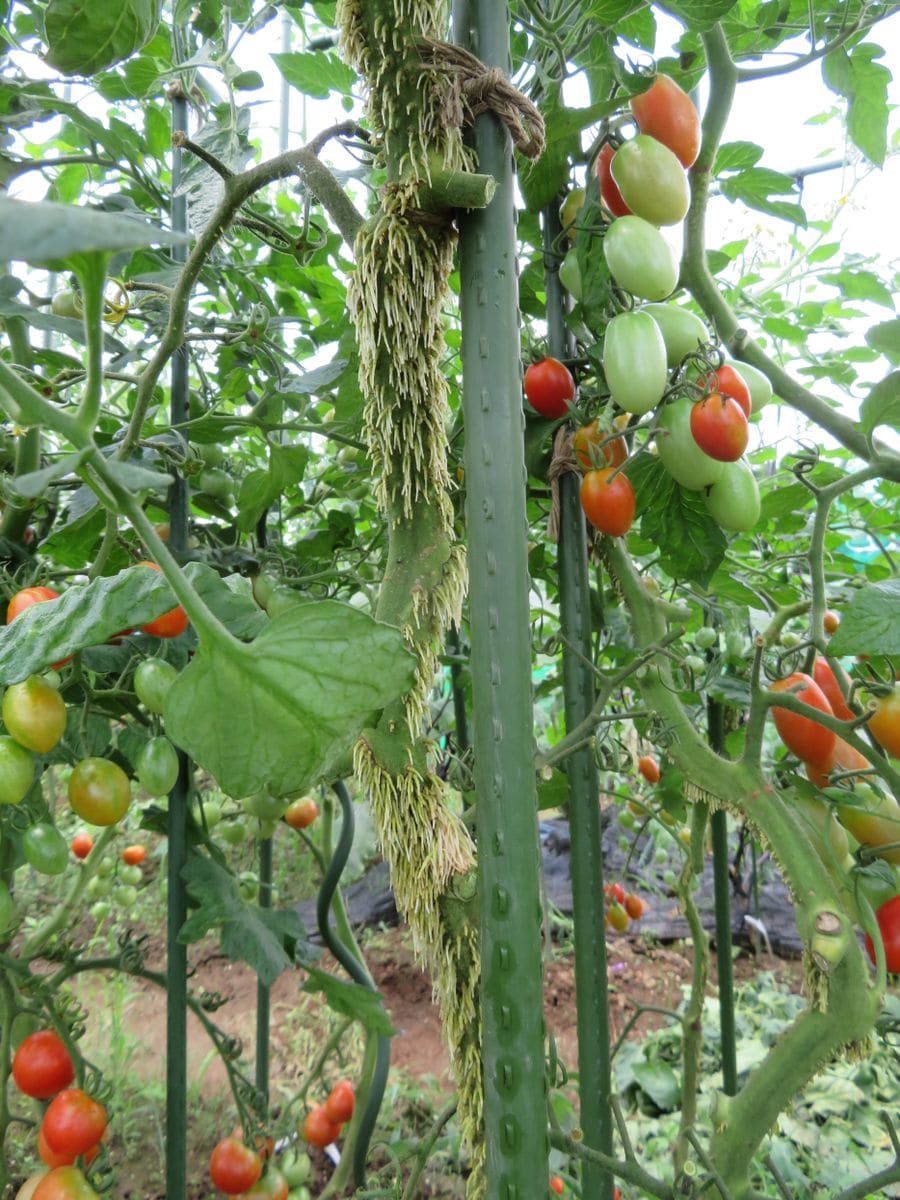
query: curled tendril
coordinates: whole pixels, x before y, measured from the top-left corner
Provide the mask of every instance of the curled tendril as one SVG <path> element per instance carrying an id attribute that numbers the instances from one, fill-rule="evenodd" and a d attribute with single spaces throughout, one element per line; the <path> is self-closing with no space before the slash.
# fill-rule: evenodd
<path id="1" fill-rule="evenodd" d="M 243 1041 L 238 1035 L 224 1035 L 219 1045 L 219 1051 L 225 1061 L 230 1062 L 238 1060 L 242 1054 L 243 1046 Z"/>
<path id="2" fill-rule="evenodd" d="M 134 936 L 131 930 L 127 930 L 118 937 L 121 965 L 124 970 L 133 974 L 139 973 L 144 967 L 144 949 L 148 935 Z"/>
<path id="3" fill-rule="evenodd" d="M 202 990 L 198 996 L 198 1002 L 203 1011 L 212 1013 L 216 1011 L 227 1003 L 227 998 L 221 993 L 217 991 L 210 991 Z"/>
<path id="4" fill-rule="evenodd" d="M 84 1076 L 84 1090 L 94 1099 L 104 1105 L 109 1105 L 113 1099 L 115 1090 L 112 1082 L 104 1077 L 98 1068 L 90 1066 Z"/>

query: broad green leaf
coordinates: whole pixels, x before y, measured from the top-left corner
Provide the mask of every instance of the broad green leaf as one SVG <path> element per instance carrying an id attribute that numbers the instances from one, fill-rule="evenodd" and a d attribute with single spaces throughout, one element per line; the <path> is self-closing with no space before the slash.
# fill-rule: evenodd
<path id="1" fill-rule="evenodd" d="M 156 31 L 161 16 L 161 0 L 50 0 L 44 14 L 44 31 L 48 46 L 46 58 L 50 66 L 66 75 L 92 75 L 132 55 L 144 45 Z"/>
<path id="2" fill-rule="evenodd" d="M 761 504 L 761 518 L 766 521 L 784 516 L 788 514 L 801 511 L 812 506 L 813 498 L 809 490 L 800 483 L 795 483 L 773 488 L 764 493 Z"/>
<path id="3" fill-rule="evenodd" d="M 807 218 L 801 205 L 784 201 L 773 200 L 772 196 L 795 192 L 795 182 L 790 176 L 765 168 L 752 167 L 720 181 L 721 192 L 731 200 L 740 200 L 752 209 L 767 213 L 806 228 Z"/>
<path id="4" fill-rule="evenodd" d="M 538 778 L 537 790 L 538 794 L 538 807 L 541 811 L 550 809 L 564 808 L 568 802 L 569 790 L 569 784 L 566 774 L 562 771 L 553 770 L 550 779 Z"/>
<path id="5" fill-rule="evenodd" d="M 348 365 L 348 360 L 339 358 L 319 367 L 313 368 L 298 375 L 292 375 L 285 381 L 282 391 L 286 393 L 293 393 L 304 396 L 318 393 L 328 388 L 343 375 Z"/>
<path id="6" fill-rule="evenodd" d="M 333 91 L 349 96 L 356 81 L 356 74 L 333 52 L 294 52 L 290 53 L 273 53 L 271 56 L 286 81 L 305 95 L 324 99 Z"/>
<path id="7" fill-rule="evenodd" d="M 518 160 L 518 180 L 528 211 L 535 212 L 555 201 L 568 183 L 570 172 L 570 153 L 577 148 L 577 138 L 571 135 L 558 141 L 548 143 L 542 155 L 535 161 Z"/>
<path id="8" fill-rule="evenodd" d="M 76 471 L 86 457 L 90 454 L 90 450 L 85 450 L 78 453 L 65 456 L 49 467 L 14 478 L 13 483 L 14 490 L 21 496 L 30 499 L 35 498 L 43 494 L 51 483 Z"/>
<path id="9" fill-rule="evenodd" d="M 328 1006 L 335 1012 L 359 1021 L 374 1034 L 390 1037 L 396 1033 L 385 1011 L 381 994 L 353 982 L 341 979 L 328 972 L 313 967 L 308 969 L 308 979 L 303 989 L 307 992 L 322 993 Z"/>
<path id="10" fill-rule="evenodd" d="M 641 454 L 629 465 L 627 473 L 636 494 L 636 511 L 642 514 L 640 529 L 641 536 L 659 548 L 661 566 L 674 578 L 689 580 L 707 586 L 724 556 L 727 542 L 724 534 L 708 513 L 700 495 L 682 489 L 671 477 L 660 462 L 648 454 Z"/>
<path id="11" fill-rule="evenodd" d="M 751 142 L 739 141 L 740 142 L 723 143 L 717 151 L 712 174 L 716 176 L 726 171 L 743 171 L 755 166 L 763 154 L 763 147 Z"/>
<path id="12" fill-rule="evenodd" d="M 251 644 L 201 641 L 197 653 L 170 690 L 166 710 L 166 732 L 183 750 L 214 775 L 224 791 L 238 799 L 266 787 L 277 796 L 300 790 L 328 776 L 368 722 L 412 685 L 415 661 L 405 648 L 399 630 L 378 623 L 364 613 L 334 601 L 301 604 L 278 615 Z"/>
<path id="13" fill-rule="evenodd" d="M 882 165 L 887 151 L 888 101 L 887 91 L 892 74 L 883 66 L 872 60 L 884 54 L 882 48 L 868 43 L 863 43 L 854 47 L 850 53 L 843 45 L 823 58 L 823 78 L 828 87 L 848 100 L 847 129 L 851 139 L 867 158 L 876 165 Z"/>
<path id="14" fill-rule="evenodd" d="M 672 1111 L 680 1105 L 681 1087 L 678 1077 L 668 1064 L 657 1059 L 656 1061 L 636 1062 L 633 1067 L 633 1073 L 640 1086 L 658 1108 L 664 1111 Z"/>
<path id="15" fill-rule="evenodd" d="M 865 433 L 870 433 L 879 426 L 887 426 L 894 429 L 900 429 L 900 371 L 895 371 L 878 382 L 871 390 L 861 405 L 860 422 Z"/>
<path id="16" fill-rule="evenodd" d="M 104 251 L 112 252 L 154 245 L 183 243 L 189 240 L 186 236 L 162 229 L 146 222 L 73 205 L 15 200 L 0 194 L 0 260 L 22 261 L 37 264 L 56 264 L 75 254 Z"/>
<path id="17" fill-rule="evenodd" d="M 668 3 L 661 4 L 662 8 L 684 21 L 689 29 L 702 31 L 710 28 L 735 7 L 737 0 L 669 0 Z"/>
<path id="18" fill-rule="evenodd" d="M 822 282 L 837 287 L 845 300 L 869 300 L 893 311 L 895 306 L 893 293 L 875 274 L 868 270 L 853 268 L 848 268 L 842 271 L 821 275 Z"/>
<path id="19" fill-rule="evenodd" d="M 163 491 L 169 487 L 173 481 L 172 476 L 128 462 L 122 462 L 112 459 L 107 464 L 107 469 L 116 479 L 118 483 L 133 493 L 137 493 L 141 491 Z"/>
<path id="20" fill-rule="evenodd" d="M 885 355 L 892 364 L 900 365 L 900 317 L 878 324 L 869 329 L 866 334 L 866 341 L 874 349 Z"/>
<path id="21" fill-rule="evenodd" d="M 853 593 L 850 603 L 843 611 L 840 625 L 830 641 L 829 648 L 834 655 L 859 654 L 900 655 L 900 621 L 896 618 L 900 608 L 900 579 L 889 579 L 878 583 L 868 584 Z"/>

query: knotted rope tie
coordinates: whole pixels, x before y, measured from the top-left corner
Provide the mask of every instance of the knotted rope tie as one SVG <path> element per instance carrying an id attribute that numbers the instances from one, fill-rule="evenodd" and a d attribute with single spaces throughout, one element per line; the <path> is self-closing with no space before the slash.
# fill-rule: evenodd
<path id="1" fill-rule="evenodd" d="M 524 94 L 514 87 L 502 70 L 489 67 L 474 55 L 455 44 L 424 38 L 419 41 L 423 64 L 427 68 L 444 74 L 449 77 L 453 93 L 451 100 L 457 126 L 470 125 L 479 114 L 492 111 L 505 125 L 517 150 L 525 157 L 533 160 L 539 158 L 545 148 L 545 134 L 543 118 L 537 108 Z"/>
<path id="2" fill-rule="evenodd" d="M 563 424 L 558 428 L 554 438 L 553 453 L 547 476 L 551 491 L 551 507 L 547 522 L 547 537 L 554 543 L 558 542 L 561 513 L 559 481 L 563 474 L 570 473 L 580 474 L 573 446 L 573 435 L 567 425 Z"/>

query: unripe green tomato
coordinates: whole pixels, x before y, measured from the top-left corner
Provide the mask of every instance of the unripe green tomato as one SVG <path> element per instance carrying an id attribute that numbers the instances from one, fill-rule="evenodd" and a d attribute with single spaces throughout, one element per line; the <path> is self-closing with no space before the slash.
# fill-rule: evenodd
<path id="1" fill-rule="evenodd" d="M 285 1180 L 290 1188 L 298 1188 L 308 1180 L 311 1172 L 311 1161 L 308 1153 L 295 1149 L 289 1149 L 278 1161 L 278 1165 Z"/>
<path id="2" fill-rule="evenodd" d="M 739 631 L 733 630 L 726 635 L 726 654 L 729 659 L 743 659 L 746 653 L 744 636 Z"/>
<path id="3" fill-rule="evenodd" d="M 113 889 L 112 898 L 118 908 L 125 909 L 129 908 L 136 902 L 138 894 L 137 888 L 132 885 L 126 884 L 119 884 Z"/>
<path id="4" fill-rule="evenodd" d="M 109 902 L 105 900 L 97 900 L 90 908 L 89 913 L 97 925 L 108 918 L 111 910 L 111 906 Z"/>
<path id="5" fill-rule="evenodd" d="M 680 223 L 687 213 L 690 202 L 690 192 L 686 172 L 673 152 L 655 138 L 645 134 L 638 134 L 621 145 L 611 159 L 610 171 L 625 203 L 635 215 L 655 225 L 674 225 Z"/>
<path id="6" fill-rule="evenodd" d="M 693 491 L 700 491 L 714 483 L 721 477 L 725 464 L 706 455 L 695 442 L 690 427 L 690 420 L 693 403 L 689 397 L 682 397 L 664 406 L 658 417 L 656 440 L 659 457 L 668 472 L 681 486 Z"/>
<path id="7" fill-rule="evenodd" d="M 95 869 L 97 876 L 102 877 L 110 877 L 115 871 L 116 864 L 113 858 L 107 856 L 100 859 L 97 863 Z"/>
<path id="8" fill-rule="evenodd" d="M 69 288 L 55 293 L 51 301 L 51 313 L 56 316 L 80 319 L 83 313 L 83 307 L 80 294 Z"/>
<path id="9" fill-rule="evenodd" d="M 683 661 L 685 666 L 690 670 L 695 673 L 704 671 L 706 667 L 706 663 L 704 659 L 696 655 L 687 655 Z"/>
<path id="10" fill-rule="evenodd" d="M 150 739 L 141 750 L 136 765 L 136 774 L 141 785 L 150 796 L 157 797 L 168 795 L 174 787 L 178 779 L 179 767 L 177 752 L 167 737 L 159 735 Z"/>
<path id="11" fill-rule="evenodd" d="M 35 758 L 30 752 L 9 736 L 0 736 L 0 805 L 15 805 L 24 799 L 33 784 L 35 768 Z"/>
<path id="12" fill-rule="evenodd" d="M 134 678 L 134 689 L 138 698 L 151 713 L 163 714 L 167 694 L 178 675 L 176 668 L 169 663 L 159 658 L 150 658 L 141 662 L 135 671 Z"/>
<path id="13" fill-rule="evenodd" d="M 217 467 L 224 461 L 225 455 L 224 451 L 217 445 L 213 443 L 198 445 L 193 447 L 195 452 L 207 468 Z"/>
<path id="14" fill-rule="evenodd" d="M 703 320 L 692 312 L 674 302 L 653 303 L 642 306 L 641 311 L 648 313 L 656 321 L 661 333 L 666 347 L 667 365 L 671 367 L 677 366 L 687 355 L 696 351 L 699 346 L 711 340 L 710 334 Z"/>
<path id="15" fill-rule="evenodd" d="M 621 835 L 618 840 L 618 848 L 624 853 L 628 853 L 631 844 L 629 839 L 625 836 Z"/>
<path id="16" fill-rule="evenodd" d="M 274 797 L 268 791 L 264 790 L 241 800 L 242 806 L 247 814 L 255 817 L 261 821 L 277 821 L 281 819 L 288 807 L 290 802 L 286 797 Z"/>
<path id="17" fill-rule="evenodd" d="M 704 497 L 707 508 L 713 518 L 725 531 L 746 532 L 754 528 L 760 517 L 761 503 L 758 485 L 751 468 L 744 458 L 736 461 L 723 463 L 723 470 L 718 480 L 713 483 Z"/>
<path id="18" fill-rule="evenodd" d="M 773 389 L 768 377 L 756 368 L 742 361 L 727 359 L 726 361 L 735 368 L 746 383 L 751 395 L 751 416 L 755 416 L 773 398 Z"/>
<path id="19" fill-rule="evenodd" d="M 22 848 L 25 859 L 38 873 L 49 875 L 57 875 L 65 871 L 69 861 L 69 852 L 67 843 L 55 827 L 47 822 L 38 822 L 25 831 L 22 840 Z"/>
<path id="20" fill-rule="evenodd" d="M 622 828 L 629 830 L 634 830 L 636 821 L 634 815 L 627 810 L 625 810 L 619 814 L 619 823 Z"/>
<path id="21" fill-rule="evenodd" d="M 711 648 L 718 640 L 718 633 L 713 627 L 707 626 L 703 626 L 694 636 L 694 640 L 697 646 L 703 649 Z"/>
<path id="22" fill-rule="evenodd" d="M 244 822 L 237 820 L 225 820 L 219 828 L 217 836 L 229 845 L 237 845 L 247 840 L 247 830 Z"/>
<path id="23" fill-rule="evenodd" d="M 577 258 L 577 251 L 573 248 L 569 250 L 559 268 L 559 279 L 563 287 L 578 301 L 582 300 L 583 291 L 580 267 Z"/>
<path id="24" fill-rule="evenodd" d="M 239 890 L 241 897 L 245 902 L 249 902 L 253 900 L 258 896 L 259 890 L 259 883 L 257 878 L 250 872 L 242 872 L 239 881 Z"/>
<path id="25" fill-rule="evenodd" d="M 14 915 L 14 904 L 12 896 L 6 883 L 0 880 L 0 934 L 4 933 L 11 923 Z"/>
<path id="26" fill-rule="evenodd" d="M 674 887 L 677 881 L 677 877 L 675 871 L 670 868 L 663 873 L 663 882 L 669 887 Z"/>
<path id="27" fill-rule="evenodd" d="M 140 885 L 143 881 L 143 873 L 139 865 L 126 864 L 119 868 L 118 876 L 120 883 L 127 885 L 135 886 Z"/>
<path id="28" fill-rule="evenodd" d="M 787 649 L 793 649 L 800 645 L 802 638 L 798 633 L 791 631 L 783 631 L 779 639 L 781 645 Z"/>
<path id="29" fill-rule="evenodd" d="M 111 878 L 95 875 L 88 882 L 85 890 L 88 897 L 92 899 L 102 899 L 107 897 L 112 894 L 113 883 Z"/>
<path id="30" fill-rule="evenodd" d="M 233 486 L 231 478 L 225 471 L 219 468 L 206 468 L 201 472 L 198 482 L 199 489 L 207 495 L 222 502 L 226 503 L 233 498 Z"/>
<path id="31" fill-rule="evenodd" d="M 660 846 L 656 848 L 654 855 L 655 861 L 659 866 L 667 862 L 669 857 L 669 852 L 664 847 Z"/>
<path id="32" fill-rule="evenodd" d="M 668 381 L 665 347 L 661 333 L 653 318 L 640 311 L 621 313 L 611 319 L 606 329 L 603 351 L 603 372 L 612 397 L 623 411 L 639 415 L 647 413 L 660 402 Z"/>
<path id="33" fill-rule="evenodd" d="M 61 683 L 61 674 L 53 668 L 49 668 L 41 673 L 41 679 L 49 686 L 58 691 Z"/>
<path id="34" fill-rule="evenodd" d="M 222 821 L 222 809 L 220 804 L 214 800 L 204 800 L 202 807 L 203 817 L 209 830 L 214 828 Z"/>
<path id="35" fill-rule="evenodd" d="M 305 1186 L 300 1186 L 299 1188 L 293 1189 L 288 1193 L 288 1200 L 311 1200 L 311 1195 L 308 1188 Z"/>
<path id="36" fill-rule="evenodd" d="M 604 235 L 603 248 L 608 267 L 616 284 L 633 295 L 646 300 L 661 301 L 671 294 L 678 282 L 678 264 L 673 251 L 655 226 L 637 216 L 623 216 L 613 221 Z"/>
<path id="37" fill-rule="evenodd" d="M 278 826 L 278 822 L 274 820 L 255 820 L 251 823 L 250 830 L 251 836 L 256 840 L 265 840 L 273 837 Z"/>

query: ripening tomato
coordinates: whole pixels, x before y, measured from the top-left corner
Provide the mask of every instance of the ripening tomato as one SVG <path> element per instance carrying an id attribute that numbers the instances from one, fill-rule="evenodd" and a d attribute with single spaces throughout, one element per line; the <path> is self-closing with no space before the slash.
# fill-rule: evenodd
<path id="1" fill-rule="evenodd" d="M 620 471 L 613 477 L 612 467 L 586 473 L 582 480 L 580 494 L 582 508 L 589 522 L 600 531 L 611 536 L 623 536 L 631 527 L 635 509 L 635 496 L 632 486 L 625 475 Z"/>
<path id="2" fill-rule="evenodd" d="M 816 786 L 823 789 L 829 785 L 829 776 L 834 772 L 854 772 L 867 771 L 871 765 L 866 757 L 838 736 L 833 751 L 825 762 L 818 764 L 806 763 L 805 768 L 808 779 Z M 851 784 L 855 783 L 856 779 L 850 779 Z M 826 691 L 826 697 L 830 699 Z"/>
<path id="3" fill-rule="evenodd" d="M 746 532 L 754 528 L 760 518 L 761 502 L 758 484 L 749 463 L 743 457 L 736 461 L 722 463 L 722 473 L 704 495 L 705 504 L 712 517 L 725 531 Z"/>
<path id="4" fill-rule="evenodd" d="M 0 805 L 14 805 L 20 803 L 28 793 L 34 780 L 35 768 L 35 760 L 32 754 L 10 736 L 0 736 Z"/>
<path id="5" fill-rule="evenodd" d="M 76 835 L 70 842 L 70 848 L 75 857 L 81 860 L 86 859 L 92 850 L 94 842 L 91 836 L 87 832 L 83 832 Z"/>
<path id="6" fill-rule="evenodd" d="M 614 281 L 619 287 L 639 298 L 652 301 L 662 301 L 673 292 L 678 282 L 679 268 L 673 251 L 658 229 L 651 223 L 637 216 L 631 215 L 615 219 L 603 235 L 603 249 L 607 264 Z"/>
<path id="7" fill-rule="evenodd" d="M 24 1094 L 36 1099 L 49 1099 L 74 1081 L 74 1067 L 66 1045 L 56 1032 L 50 1029 L 42 1029 L 31 1034 L 23 1040 L 16 1051 L 12 1065 L 12 1073 L 15 1083 Z"/>
<path id="8" fill-rule="evenodd" d="M 36 586 L 21 590 L 12 597 L 8 605 L 6 618 L 7 624 L 11 624 L 24 610 L 37 603 L 41 603 L 59 598 L 59 593 L 52 589 L 42 586 Z M 52 664 L 53 669 L 58 669 L 72 660 L 70 656 Z"/>
<path id="9" fill-rule="evenodd" d="M 645 312 L 638 310 L 618 314 L 609 321 L 605 334 L 603 348 L 603 373 L 612 398 L 625 413 L 644 415 L 658 405 L 666 388 L 668 381 L 665 345 L 661 332 L 652 317 Z"/>
<path id="10" fill-rule="evenodd" d="M 292 802 L 284 813 L 282 817 L 291 828 L 298 830 L 306 828 L 314 822 L 318 815 L 318 807 L 313 797 L 304 797 Z"/>
<path id="11" fill-rule="evenodd" d="M 762 372 L 748 363 L 742 361 L 738 362 L 730 362 L 738 371 L 750 392 L 752 413 L 757 414 L 770 402 L 773 396 L 773 390 L 771 382 Z"/>
<path id="12" fill-rule="evenodd" d="M 576 233 L 576 222 L 578 213 L 584 204 L 586 193 L 584 188 L 576 187 L 568 194 L 560 207 L 559 216 L 561 226 L 569 241 L 574 241 Z"/>
<path id="13" fill-rule="evenodd" d="M 673 302 L 645 304 L 641 310 L 652 316 L 661 331 L 666 348 L 668 367 L 678 366 L 687 355 L 696 352 L 701 345 L 710 342 L 710 334 L 703 320 L 691 311 Z"/>
<path id="14" fill-rule="evenodd" d="M 900 758 L 900 686 L 895 686 L 893 692 L 882 697 L 874 714 L 868 722 L 869 729 L 880 745 L 890 754 Z"/>
<path id="15" fill-rule="evenodd" d="M 131 803 L 130 783 L 126 774 L 118 765 L 107 759 L 96 757 L 89 757 L 80 761 L 73 770 L 68 783 L 68 798 L 71 807 L 76 814 L 93 825 L 106 826 L 114 824 L 124 816 Z"/>
<path id="16" fill-rule="evenodd" d="M 85 1165 L 89 1165 L 97 1155 L 100 1149 L 99 1143 L 80 1156 L 73 1153 L 58 1153 L 52 1150 L 48 1145 L 42 1128 L 39 1127 L 37 1145 L 38 1155 L 42 1161 L 50 1168 L 73 1165 L 77 1157 L 82 1157 Z"/>
<path id="17" fill-rule="evenodd" d="M 163 613 L 152 621 L 140 627 L 143 632 L 161 638 L 174 638 L 183 633 L 188 626 L 189 620 L 185 611 L 179 604 Z M 156 564 L 145 560 L 136 564 L 159 571 L 160 567 Z"/>
<path id="18" fill-rule="evenodd" d="M 848 694 L 850 689 L 850 680 L 842 670 L 838 667 L 841 678 L 841 683 L 824 656 L 816 656 L 813 669 L 813 677 L 827 698 L 836 717 L 842 720 L 851 720 L 855 715 L 849 707 L 844 697 L 841 686 L 842 682 Z"/>
<path id="19" fill-rule="evenodd" d="M 627 460 L 627 447 L 623 437 L 618 437 L 610 441 L 604 440 L 611 436 L 612 430 L 601 427 L 599 420 L 595 420 L 575 431 L 573 442 L 575 455 L 579 463 L 585 470 L 596 469 L 602 466 L 615 467 L 622 465 Z"/>
<path id="20" fill-rule="evenodd" d="M 562 1195 L 564 1191 L 564 1182 L 561 1177 L 555 1175 L 550 1177 L 549 1182 L 549 1189 L 558 1195 Z"/>
<path id="21" fill-rule="evenodd" d="M 262 1161 L 259 1154 L 236 1137 L 226 1137 L 218 1143 L 211 1154 L 209 1166 L 211 1181 L 219 1190 L 229 1195 L 238 1195 L 252 1188 L 259 1179 L 262 1172 Z"/>
<path id="22" fill-rule="evenodd" d="M 711 457 L 723 462 L 734 462 L 742 456 L 749 440 L 749 428 L 746 416 L 737 402 L 732 398 L 719 393 L 711 393 L 694 404 L 691 411 L 690 424 L 692 436 L 702 451 Z"/>
<path id="23" fill-rule="evenodd" d="M 900 866 L 900 846 L 895 845 L 900 839 L 900 806 L 894 798 L 888 796 L 865 783 L 857 783 L 854 789 L 854 798 L 858 803 L 839 805 L 838 817 L 842 825 L 863 845 L 871 849 L 883 860 Z"/>
<path id="24" fill-rule="evenodd" d="M 701 126 L 698 112 L 689 95 L 670 77 L 659 74 L 647 91 L 630 99 L 630 107 L 640 130 L 661 142 L 673 152 L 685 169 L 691 167 L 698 157 L 701 141 Z"/>
<path id="25" fill-rule="evenodd" d="M 882 937 L 888 973 L 900 975 L 900 893 L 879 907 L 876 912 L 876 920 Z M 866 933 L 865 942 L 867 951 L 872 962 L 875 963 L 875 952 L 872 940 Z"/>
<path id="26" fill-rule="evenodd" d="M 43 1176 L 32 1194 L 32 1200 L 99 1200 L 98 1194 L 91 1186 L 80 1169 L 70 1165 L 64 1165 L 51 1170 Z"/>
<path id="27" fill-rule="evenodd" d="M 58 1153 L 73 1153 L 77 1156 L 86 1153 L 101 1140 L 107 1124 L 107 1115 L 105 1107 L 79 1088 L 67 1088 L 57 1094 L 47 1107 L 43 1118 L 42 1127 L 46 1141 L 50 1149 Z"/>
<path id="28" fill-rule="evenodd" d="M 610 171 L 624 201 L 635 215 L 655 225 L 674 225 L 680 223 L 687 213 L 690 202 L 690 191 L 685 171 L 674 153 L 660 141 L 645 134 L 640 134 L 621 145 L 611 159 Z"/>
<path id="29" fill-rule="evenodd" d="M 355 1096 L 353 1087 L 349 1080 L 341 1080 L 331 1090 L 324 1104 L 326 1114 L 334 1123 L 343 1124 L 351 1120 L 354 1110 Z"/>
<path id="30" fill-rule="evenodd" d="M 616 931 L 621 933 L 626 931 L 628 926 L 629 920 L 627 912 L 620 903 L 614 902 L 608 909 L 606 915 L 606 920 L 609 926 Z"/>
<path id="31" fill-rule="evenodd" d="M 555 419 L 565 416 L 575 396 L 575 385 L 573 377 L 566 366 L 554 357 L 547 357 L 542 360 L 532 364 L 525 370 L 523 383 L 525 395 L 532 408 L 540 415 L 548 419 Z"/>
<path id="32" fill-rule="evenodd" d="M 705 390 L 710 393 L 717 392 L 731 397 L 739 404 L 746 418 L 750 418 L 752 410 L 752 401 L 750 389 L 743 377 L 734 367 L 727 363 L 723 363 L 719 368 L 703 377 L 701 383 Z"/>
<path id="33" fill-rule="evenodd" d="M 38 675 L 33 675 L 23 681 L 9 686 L 3 694 L 1 709 L 3 720 L 10 735 L 22 746 L 37 753 L 46 754 L 56 746 L 65 731 L 67 717 L 65 704 L 59 693 Z"/>
<path id="34" fill-rule="evenodd" d="M 683 396 L 667 404 L 658 415 L 656 441 L 659 457 L 666 469 L 679 485 L 689 490 L 698 491 L 715 483 L 722 475 L 725 464 L 703 452 L 697 444 L 691 433 L 690 423 L 693 404 L 689 397 Z"/>
<path id="35" fill-rule="evenodd" d="M 644 755 L 639 758 L 638 765 L 638 770 L 645 780 L 651 784 L 655 784 L 659 782 L 660 778 L 660 770 L 656 759 L 652 756 L 648 755 Z"/>
<path id="36" fill-rule="evenodd" d="M 601 200 L 610 213 L 615 217 L 631 215 L 631 210 L 625 202 L 612 176 L 610 168 L 610 163 L 616 151 L 616 147 L 607 142 L 602 146 L 596 161 L 596 171 L 600 187 Z"/>
<path id="37" fill-rule="evenodd" d="M 776 707 L 772 711 L 777 731 L 786 747 L 802 761 L 820 764 L 827 762 L 834 750 L 836 736 L 832 730 L 827 729 L 811 718 Z M 795 672 L 786 678 L 771 684 L 771 690 L 778 692 L 790 689 L 797 684 L 802 685 L 793 693 L 802 704 L 827 715 L 833 715 L 833 710 L 822 690 L 812 677 L 805 673 Z"/>
<path id="38" fill-rule="evenodd" d="M 323 1105 L 317 1105 L 310 1109 L 303 1121 L 301 1129 L 301 1135 L 309 1144 L 323 1148 L 335 1142 L 340 1133 L 340 1125 L 332 1120 L 328 1115 Z"/>
<path id="39" fill-rule="evenodd" d="M 637 895 L 629 892 L 625 897 L 624 905 L 627 915 L 633 920 L 639 920 L 642 916 L 646 907 L 642 899 Z"/>
<path id="40" fill-rule="evenodd" d="M 141 844 L 133 844 L 124 848 L 121 856 L 124 863 L 129 866 L 138 865 L 142 863 L 146 857 L 146 847 Z"/>
<path id="41" fill-rule="evenodd" d="M 840 624 L 841 619 L 839 614 L 832 610 L 828 610 L 824 613 L 823 620 L 823 626 L 824 632 L 828 635 L 833 635 L 837 630 Z"/>

